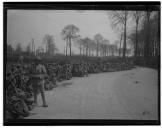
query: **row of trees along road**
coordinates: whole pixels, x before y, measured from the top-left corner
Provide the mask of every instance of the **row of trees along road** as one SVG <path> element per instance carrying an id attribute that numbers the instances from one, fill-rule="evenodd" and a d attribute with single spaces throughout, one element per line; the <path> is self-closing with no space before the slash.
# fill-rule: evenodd
<path id="1" fill-rule="evenodd" d="M 121 56 L 124 58 L 128 55 L 133 51 L 135 53 L 131 54 L 136 57 L 141 56 L 147 57 L 152 56 L 158 56 L 160 52 L 160 34 L 159 36 L 160 31 L 159 22 L 160 12 L 158 11 L 153 11 L 149 10 L 145 11 L 130 11 L 124 10 L 122 11 L 109 11 L 108 14 L 110 20 L 112 24 L 111 25 L 113 29 L 118 35 L 119 36 L 117 40 L 111 44 L 109 40 L 104 38 L 101 34 L 96 34 L 93 39 L 92 39 L 88 37 L 82 38 L 79 34 L 80 29 L 74 25 L 68 25 L 64 27 L 61 34 L 63 38 L 65 41 L 65 55 L 68 55 L 68 48 L 69 50 L 69 55 L 73 54 L 72 53 L 72 42 L 75 44 L 73 45 L 78 47 L 80 52 L 80 55 L 93 56 L 91 55 L 102 56 L 116 55 Z M 129 46 L 131 47 L 126 47 Z"/>
<path id="2" fill-rule="evenodd" d="M 92 39 L 88 37 L 82 38 L 79 34 L 80 29 L 74 25 L 66 25 L 68 26 L 64 27 L 61 33 L 62 36 L 65 41 L 65 55 L 68 55 L 68 48 L 70 57 L 72 53 L 72 42 L 74 42 L 74 46 L 76 46 L 80 49 L 79 50 L 80 55 L 93 56 L 96 54 L 96 56 L 103 56 L 114 55 L 117 51 L 118 49 L 117 44 L 110 44 L 109 40 L 102 38 L 104 37 L 100 34 L 96 34 L 94 37 L 94 39 Z"/>
<path id="3" fill-rule="evenodd" d="M 100 34 L 98 34 L 94 35 L 93 39 L 92 39 L 88 37 L 84 37 L 84 38 L 79 34 L 80 30 L 78 27 L 72 24 L 65 26 L 62 30 L 61 35 L 63 39 L 65 42 L 65 46 L 64 51 L 65 55 L 68 55 L 68 50 L 71 57 L 72 53 L 72 44 L 77 47 L 78 47 L 80 55 L 91 56 L 101 56 L 103 57 L 108 56 L 112 56 L 116 55 L 121 56 L 124 58 L 131 53 L 131 55 L 134 55 L 136 57 L 142 56 L 144 57 L 155 56 L 159 56 L 160 54 L 160 12 L 158 11 L 147 10 L 145 11 L 131 11 L 124 10 L 120 11 L 108 11 L 108 16 L 111 22 L 112 29 L 118 36 L 115 42 L 111 42 Z M 54 37 L 51 35 L 47 34 L 43 37 L 43 41 L 42 45 L 45 44 L 45 49 L 41 46 L 36 49 L 35 46 L 34 39 L 32 39 L 31 43 L 27 46 L 26 51 L 27 54 L 42 54 L 50 56 L 55 55 L 56 51 L 58 51 L 58 50 L 55 44 Z M 8 53 L 21 53 L 22 49 L 20 43 L 18 43 L 16 49 L 14 50 L 11 45 L 8 45 L 7 49 Z M 133 54 L 132 53 L 133 50 Z"/>

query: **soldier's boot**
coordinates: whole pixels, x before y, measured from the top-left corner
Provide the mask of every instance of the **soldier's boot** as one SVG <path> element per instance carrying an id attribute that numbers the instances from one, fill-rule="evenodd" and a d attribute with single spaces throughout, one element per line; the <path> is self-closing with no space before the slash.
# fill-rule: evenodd
<path id="1" fill-rule="evenodd" d="M 37 100 L 37 92 L 34 92 L 34 106 L 37 106 L 38 105 Z"/>
<path id="2" fill-rule="evenodd" d="M 48 107 L 47 102 L 46 104 L 45 94 L 43 86 L 43 84 L 40 88 L 42 99 L 43 103 L 43 107 Z"/>
<path id="3" fill-rule="evenodd" d="M 43 107 L 48 107 L 47 103 L 46 103 L 44 91 L 42 92 L 41 93 L 43 103 Z"/>

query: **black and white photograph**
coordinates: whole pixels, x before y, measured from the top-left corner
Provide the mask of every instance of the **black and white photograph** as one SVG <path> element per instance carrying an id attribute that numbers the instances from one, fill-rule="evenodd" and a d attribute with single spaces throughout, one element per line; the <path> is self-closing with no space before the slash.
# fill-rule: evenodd
<path id="1" fill-rule="evenodd" d="M 4 119 L 8 124 L 17 120 L 27 121 L 29 120 L 33 122 L 37 120 L 64 120 L 68 122 L 68 120 L 94 120 L 94 124 L 96 120 L 113 121 L 114 126 L 116 120 L 125 121 L 145 121 L 149 122 L 154 121 L 153 124 L 159 124 L 160 118 L 160 2 L 150 3 L 142 3 L 126 4 L 118 2 L 114 5 L 108 2 L 102 3 L 92 2 L 76 3 L 59 3 L 55 2 L 49 3 L 35 3 L 30 2 L 29 4 L 4 2 L 4 66 Z"/>

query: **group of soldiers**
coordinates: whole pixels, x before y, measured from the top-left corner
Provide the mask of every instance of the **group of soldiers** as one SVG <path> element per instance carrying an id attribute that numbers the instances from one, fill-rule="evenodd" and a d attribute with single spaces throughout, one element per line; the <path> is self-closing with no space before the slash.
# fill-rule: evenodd
<path id="1" fill-rule="evenodd" d="M 57 86 L 56 82 L 58 81 L 58 82 L 71 79 L 73 77 L 81 77 L 88 76 L 89 73 L 96 73 L 103 72 L 116 71 L 128 69 L 132 68 L 132 64 L 128 62 L 124 62 L 116 63 L 118 62 L 110 63 L 107 61 L 102 62 L 102 61 L 82 61 L 70 63 L 69 62 L 59 63 L 47 63 L 43 62 L 41 58 L 37 57 L 35 58 L 33 63 L 29 64 L 25 64 L 23 61 L 24 58 L 21 56 L 19 59 L 17 64 L 13 64 L 8 67 L 7 66 L 6 83 L 6 104 L 8 112 L 13 113 L 11 114 L 19 116 L 17 115 L 25 116 L 29 115 L 29 111 L 35 106 L 37 106 L 37 97 L 38 93 L 41 93 L 43 107 L 48 107 L 46 100 L 45 91 L 46 90 L 50 90 Z M 34 96 L 34 101 L 30 99 Z"/>
<path id="2" fill-rule="evenodd" d="M 10 69 L 9 66 L 6 75 L 5 91 L 6 101 L 5 99 L 6 109 L 6 118 L 8 119 L 13 118 L 17 118 L 27 116 L 29 115 L 29 112 L 32 108 L 33 100 L 30 99 L 33 97 L 33 89 L 30 83 L 29 82 L 29 77 L 27 77 L 24 75 L 26 68 L 25 66 L 22 66 L 18 64 L 14 64 L 10 66 Z"/>
<path id="3" fill-rule="evenodd" d="M 23 59 L 22 55 L 19 59 L 17 64 L 13 64 L 9 66 L 11 67 L 7 67 L 6 76 L 5 92 L 6 92 L 5 96 L 6 96 L 6 115 L 7 117 L 5 118 L 11 118 L 11 117 L 15 118 L 19 118 L 21 116 L 27 116 L 29 115 L 29 111 L 35 106 L 37 106 L 37 96 L 39 91 L 41 94 L 42 99 L 43 107 L 48 107 L 46 100 L 44 87 L 45 81 L 48 77 L 47 72 L 45 67 L 42 63 L 41 58 L 37 57 L 35 58 L 34 63 L 33 62 L 30 66 L 23 63 Z M 34 96 L 34 101 L 30 99 Z"/>
<path id="4" fill-rule="evenodd" d="M 59 82 L 63 80 L 68 80 L 72 78 L 72 72 L 71 74 L 72 66 L 70 63 L 61 64 L 53 63 L 49 63 L 44 66 L 48 69 L 47 70 L 48 74 L 51 74 L 49 75 L 51 79 L 52 80 L 59 81 Z"/>
<path id="5" fill-rule="evenodd" d="M 88 67 L 87 63 L 86 63 L 80 62 L 82 63 L 77 63 L 73 64 L 73 66 L 72 71 L 71 71 L 73 76 L 80 77 L 88 76 Z"/>

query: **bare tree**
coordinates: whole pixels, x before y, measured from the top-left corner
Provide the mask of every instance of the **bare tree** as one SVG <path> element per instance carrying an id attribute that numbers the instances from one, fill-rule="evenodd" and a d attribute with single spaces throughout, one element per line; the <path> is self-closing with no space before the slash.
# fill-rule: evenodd
<path id="1" fill-rule="evenodd" d="M 90 39 L 89 46 L 89 55 L 90 57 L 96 48 L 96 45 L 94 41 L 95 40 Z"/>
<path id="2" fill-rule="evenodd" d="M 67 52 L 69 44 L 68 39 L 68 37 L 66 33 L 67 33 L 65 29 L 63 29 L 61 35 L 62 35 L 64 40 L 65 40 L 65 54 L 67 57 Z"/>
<path id="3" fill-rule="evenodd" d="M 134 55 L 137 56 L 139 55 L 137 55 L 138 53 L 138 30 L 140 19 L 142 19 L 143 13 L 142 11 L 133 11 L 133 19 L 134 19 L 136 24 L 135 28 L 136 34 L 136 40 L 135 44 Z"/>
<path id="4" fill-rule="evenodd" d="M 120 40 L 119 51 L 119 56 L 121 56 L 122 43 L 123 37 L 123 32 L 120 36 Z"/>
<path id="5" fill-rule="evenodd" d="M 117 46 L 113 44 L 110 44 L 109 47 L 110 52 L 112 56 L 114 56 L 117 49 Z"/>
<path id="6" fill-rule="evenodd" d="M 140 26 L 140 30 L 139 28 L 137 32 L 138 34 L 138 43 L 135 42 L 137 41 L 136 36 L 137 36 L 135 31 L 134 31 L 129 35 L 129 39 L 130 43 L 132 43 L 134 50 L 134 55 L 137 54 L 137 56 L 142 56 L 146 57 L 151 56 L 155 56 L 155 52 L 158 51 L 159 44 L 158 41 L 159 36 L 158 31 L 158 13 L 157 11 L 153 11 L 149 12 L 150 11 L 146 12 L 148 11 L 145 12 L 145 17 L 143 17 L 141 21 L 142 25 Z M 137 51 L 135 53 L 135 51 L 137 47 Z M 158 44 L 158 48 L 157 46 Z"/>
<path id="7" fill-rule="evenodd" d="M 124 28 L 124 36 L 123 51 L 123 58 L 125 58 L 126 51 L 127 45 L 126 47 L 127 42 L 126 44 L 127 30 L 126 32 L 127 28 L 127 23 L 129 16 L 129 12 L 125 10 L 123 11 L 113 11 L 112 14 L 113 22 L 112 20 L 113 24 L 111 24 L 115 27 L 119 27 L 119 26 L 123 28 Z"/>
<path id="8" fill-rule="evenodd" d="M 145 12 L 145 18 L 143 28 L 143 35 L 145 35 L 144 38 L 145 36 L 144 41 L 144 56 L 146 57 L 153 56 L 159 52 L 160 45 L 158 44 L 160 44 L 159 37 L 160 39 L 159 32 L 159 26 L 158 28 L 159 24 L 158 13 L 157 11 L 151 11 L 149 10 Z"/>
<path id="9" fill-rule="evenodd" d="M 35 54 L 35 45 L 33 37 L 31 40 L 31 50 L 32 54 L 36 55 Z"/>
<path id="10" fill-rule="evenodd" d="M 107 56 L 108 50 L 109 40 L 105 39 L 103 39 L 101 46 L 102 51 L 102 55 L 105 56 Z"/>
<path id="11" fill-rule="evenodd" d="M 90 45 L 91 39 L 87 37 L 86 36 L 83 40 L 82 38 L 84 49 L 85 47 L 86 55 L 87 57 L 88 55 L 88 53 Z"/>
<path id="12" fill-rule="evenodd" d="M 79 34 L 78 37 L 75 39 L 77 48 L 79 45 L 79 50 L 80 56 L 82 54 L 83 42 L 83 40 Z"/>
<path id="13" fill-rule="evenodd" d="M 44 53 L 44 49 L 40 46 L 39 46 L 36 51 L 36 55 L 42 55 Z"/>
<path id="14" fill-rule="evenodd" d="M 14 50 L 11 44 L 7 45 L 7 54 L 8 54 L 12 55 L 14 51 Z"/>
<path id="15" fill-rule="evenodd" d="M 31 52 L 30 43 L 29 43 L 26 48 L 26 51 L 29 56 Z"/>
<path id="16" fill-rule="evenodd" d="M 150 56 L 150 22 L 152 11 L 148 10 L 145 12 L 145 21 L 146 27 L 146 31 L 145 35 L 146 33 L 145 38 L 145 42 L 144 51 L 144 55 L 145 57 Z"/>
<path id="17" fill-rule="evenodd" d="M 67 25 L 62 31 L 61 35 L 62 35 L 64 40 L 66 40 L 66 53 L 67 51 L 67 46 L 69 46 L 70 51 L 70 55 L 71 57 L 72 49 L 71 51 L 72 44 L 72 40 L 78 37 L 79 28 L 74 25 Z"/>
<path id="18" fill-rule="evenodd" d="M 101 42 L 102 44 L 103 38 L 101 34 L 96 34 L 94 37 L 94 39 L 96 43 L 96 56 L 98 56 L 99 52 L 99 47 Z"/>
<path id="19" fill-rule="evenodd" d="M 18 54 L 21 54 L 22 50 L 22 48 L 21 43 L 17 43 L 15 52 Z"/>
<path id="20" fill-rule="evenodd" d="M 55 54 L 55 51 L 57 48 L 54 41 L 54 37 L 52 35 L 46 34 L 43 39 L 43 43 L 46 44 L 46 51 L 47 55 L 51 55 L 51 56 Z"/>

